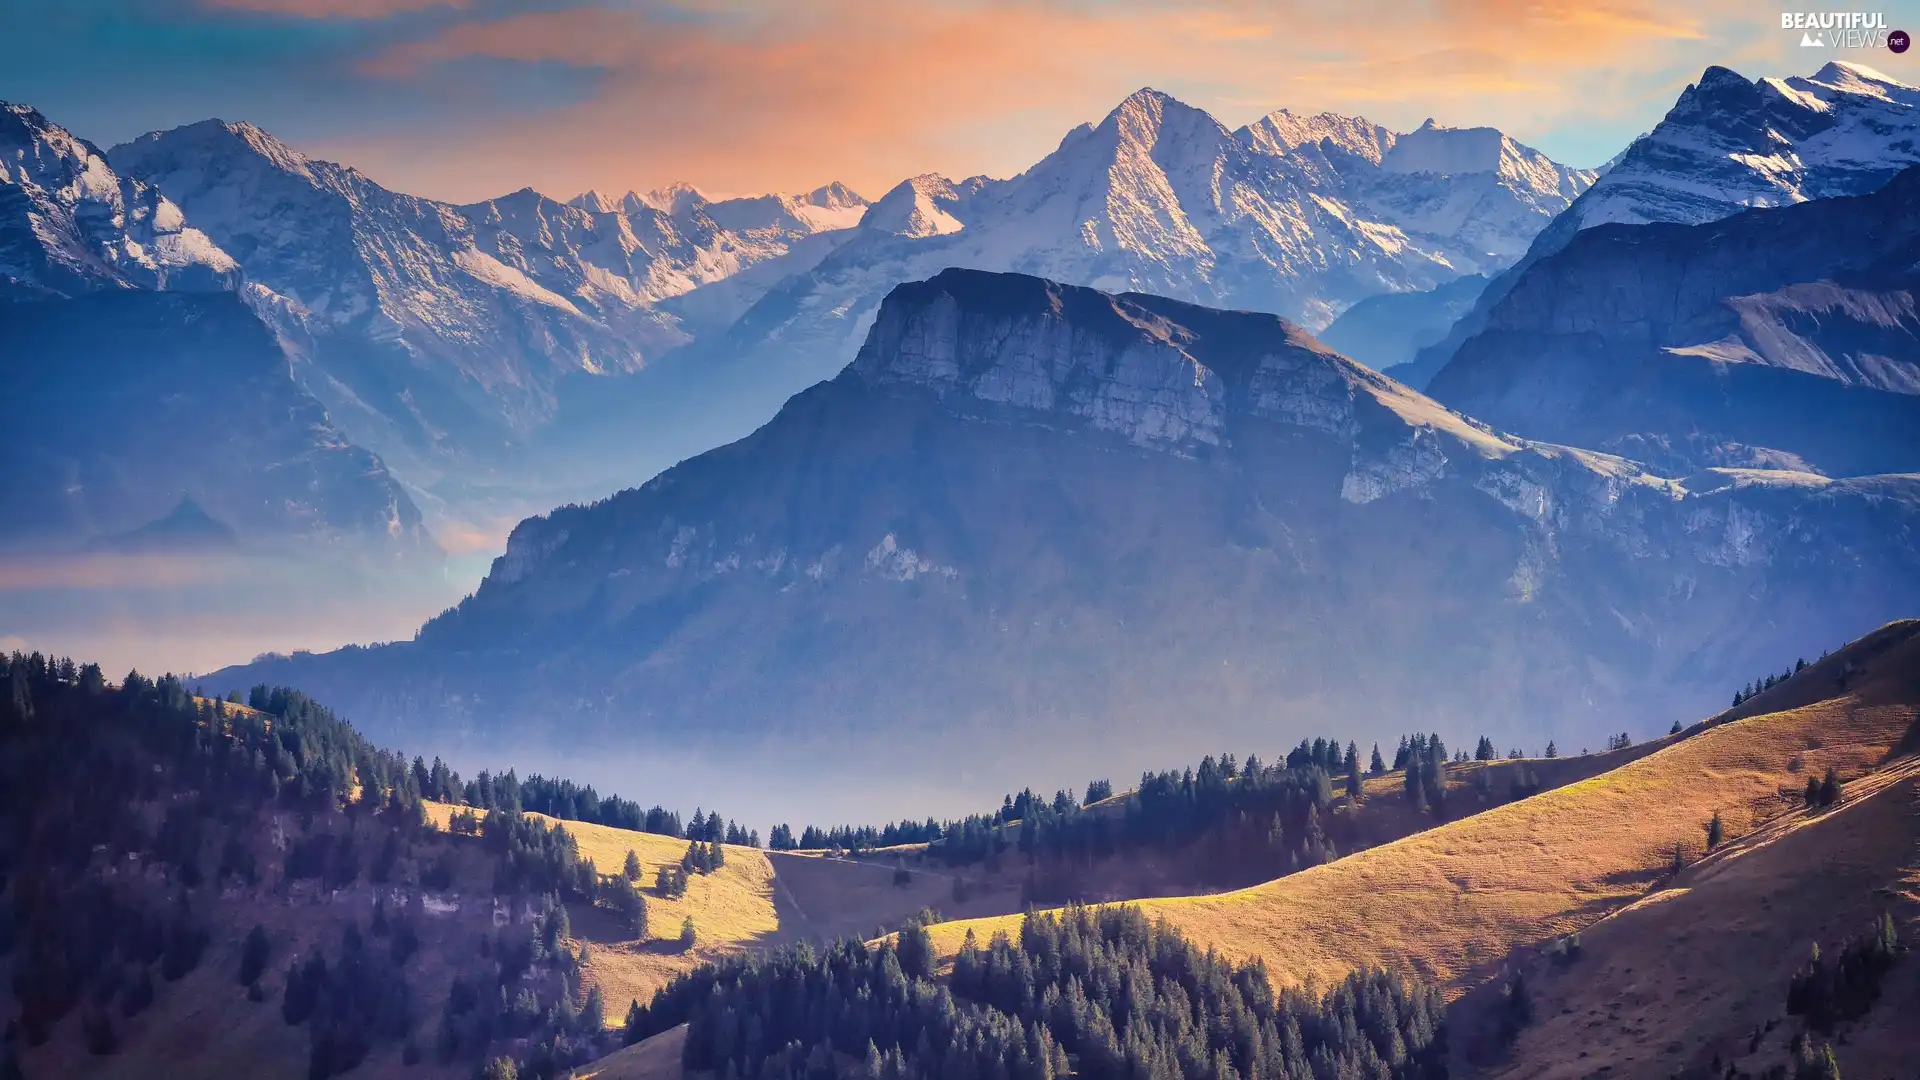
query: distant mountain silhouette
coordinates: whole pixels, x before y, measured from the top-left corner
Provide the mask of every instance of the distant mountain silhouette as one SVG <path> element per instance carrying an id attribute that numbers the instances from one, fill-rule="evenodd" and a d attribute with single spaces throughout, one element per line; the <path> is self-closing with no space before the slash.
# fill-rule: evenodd
<path id="1" fill-rule="evenodd" d="M 181 501 L 167 515 L 131 530 L 97 539 L 92 545 L 95 549 L 125 552 L 187 552 L 233 550 L 239 546 L 239 536 L 231 526 L 213 517 L 189 495 L 183 495 Z"/>

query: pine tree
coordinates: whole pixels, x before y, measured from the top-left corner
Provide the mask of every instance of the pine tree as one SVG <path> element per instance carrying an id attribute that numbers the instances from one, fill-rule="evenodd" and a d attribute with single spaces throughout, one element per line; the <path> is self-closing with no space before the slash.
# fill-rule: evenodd
<path id="1" fill-rule="evenodd" d="M 635 851 L 628 849 L 623 869 L 625 879 L 630 882 L 637 882 L 641 880 L 643 869 Z"/>
<path id="2" fill-rule="evenodd" d="M 1829 807 L 1837 804 L 1841 798 L 1841 785 L 1834 767 L 1829 767 L 1826 771 L 1820 787 L 1819 796 L 1819 804 L 1823 807 Z"/>
<path id="3" fill-rule="evenodd" d="M 1720 815 L 1717 810 L 1706 827 L 1707 839 L 1707 847 L 1710 852 L 1715 849 L 1724 841 L 1724 826 Z"/>
<path id="4" fill-rule="evenodd" d="M 1377 742 L 1373 745 L 1369 768 L 1369 774 L 1376 777 L 1384 774 L 1386 767 Z"/>
<path id="5" fill-rule="evenodd" d="M 271 945 L 267 932 L 263 925 L 257 924 L 251 929 L 244 942 L 238 980 L 241 985 L 249 985 L 254 983 L 264 971 L 270 955 Z"/>
<path id="6" fill-rule="evenodd" d="M 692 916 L 688 915 L 683 921 L 679 940 L 683 950 L 690 950 L 695 946 L 697 938 L 695 925 Z"/>
<path id="7" fill-rule="evenodd" d="M 580 1023 L 583 1030 L 591 1034 L 598 1035 L 605 1027 L 605 1007 L 604 996 L 600 987 L 596 984 L 589 991 L 583 1008 L 580 1015 Z"/>
<path id="8" fill-rule="evenodd" d="M 1550 759 L 1557 758 L 1558 755 L 1557 748 L 1554 742 L 1550 740 L 1544 752 L 1544 757 Z"/>

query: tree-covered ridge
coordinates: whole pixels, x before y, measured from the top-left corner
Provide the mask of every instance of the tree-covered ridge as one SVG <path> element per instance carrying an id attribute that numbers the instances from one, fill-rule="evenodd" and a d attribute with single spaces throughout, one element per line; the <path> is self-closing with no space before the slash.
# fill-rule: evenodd
<path id="1" fill-rule="evenodd" d="M 262 875 L 252 838 L 261 810 L 276 805 L 308 818 L 339 810 L 405 827 L 418 825 L 421 810 L 403 758 L 374 747 L 327 710 L 291 690 L 255 693 L 265 711 L 195 698 L 174 675 L 151 680 L 132 672 L 116 687 L 108 684 L 97 666 L 16 653 L 0 669 L 6 683 L 0 709 L 0 886 L 8 900 L 0 917 L 0 950 L 16 946 L 13 988 L 25 1040 L 32 1045 L 87 996 L 89 1043 L 112 1045 L 106 1004 L 120 992 L 120 1011 L 132 1016 L 154 997 L 149 967 L 158 960 L 163 981 L 173 982 L 197 966 L 218 888 L 231 882 L 253 886 Z M 317 875 L 358 877 L 361 860 L 350 844 L 326 843 Z M 306 876 L 309 868 L 290 857 L 289 876 Z"/>
<path id="2" fill-rule="evenodd" d="M 715 811 L 709 814 L 698 808 L 684 824 L 681 815 L 658 805 L 643 810 L 639 803 L 614 795 L 601 796 L 592 785 L 579 785 L 570 780 L 532 775 L 522 781 L 512 769 L 500 774 L 483 770 L 465 783 L 437 758 L 429 765 L 417 756 L 410 767 L 418 787 L 427 799 L 465 806 L 481 812 L 495 810 L 534 813 L 562 820 L 574 820 L 628 830 L 700 841 L 722 842 L 742 846 L 760 846 L 759 832 L 742 826 Z"/>
<path id="3" fill-rule="evenodd" d="M 1301 740 L 1282 760 L 1266 764 L 1257 756 L 1207 755 L 1193 768 L 1143 773 L 1136 788 L 1115 797 L 1110 782 L 1095 780 L 1082 800 L 1062 789 L 1049 799 L 1028 790 L 1006 796 L 999 811 L 955 820 L 827 830 L 810 827 L 796 840 L 788 826 L 777 826 L 771 835 L 774 849 L 829 847 L 854 851 L 897 844 L 927 843 L 926 856 L 956 866 L 987 862 L 990 866 L 1011 851 L 1029 859 L 1028 900 L 1057 902 L 1078 898 L 1084 869 L 1094 860 L 1139 851 L 1181 854 L 1207 885 L 1226 886 L 1264 880 L 1335 859 L 1348 847 L 1368 841 L 1351 819 L 1331 813 L 1340 796 L 1352 805 L 1362 800 L 1365 778 L 1388 772 L 1378 744 L 1364 759 L 1357 743 L 1320 738 Z M 1393 768 L 1406 770 L 1409 794 L 1419 810 L 1446 821 L 1447 751 L 1437 733 L 1402 737 Z M 1482 789 L 1471 793 L 1473 805 L 1482 806 L 1538 792 L 1540 784 L 1524 769 L 1509 790 Z M 1474 757 L 1484 762 L 1498 757 L 1490 738 L 1480 738 Z"/>
<path id="4" fill-rule="evenodd" d="M 443 1060 L 480 1059 L 509 1040 L 522 1060 L 576 1065 L 606 1050 L 596 1019 L 577 1008 L 578 966 L 566 949 L 563 898 L 624 908 L 565 829 L 498 807 L 473 824 L 478 838 L 438 833 L 426 826 L 417 771 L 402 756 L 375 747 L 335 714 L 295 691 L 258 687 L 247 706 L 195 697 L 174 675 L 152 680 L 132 672 L 116 687 L 94 665 L 16 654 L 0 662 L 0 959 L 9 964 L 15 1017 L 0 1052 L 0 1075 L 10 1075 L 16 1043 L 31 1052 L 71 1015 L 90 1054 L 117 1053 L 120 1027 L 201 965 L 214 929 L 249 897 L 283 899 L 353 890 L 374 898 L 370 924 L 348 914 L 335 951 L 317 947 L 301 959 L 276 955 L 285 945 L 262 924 L 248 933 L 231 993 L 259 1005 L 281 987 L 279 1010 L 288 1025 L 305 1027 L 311 1043 L 310 1076 L 324 1077 L 351 1069 L 379 1047 L 417 1059 L 422 1041 L 414 957 L 425 925 L 424 895 L 451 889 L 547 912 L 526 964 L 487 961 L 484 1007 L 460 1011 L 458 1038 L 433 1041 Z M 486 954 L 517 958 L 525 943 L 505 938 Z"/>
<path id="5" fill-rule="evenodd" d="M 733 959 L 681 976 L 628 1014 L 627 1037 L 630 1043 L 687 1022 L 684 1065 L 723 1077 L 829 1080 L 842 1074 L 837 1055 L 863 1056 L 870 1080 L 1050 1080 L 1070 1073 L 1085 1080 L 1280 1080 L 1299 1077 L 1435 1078 L 1445 1076 L 1446 1037 L 1441 996 L 1434 987 L 1378 971 L 1355 974 L 1322 996 L 1272 986 L 1260 963 L 1233 965 L 1131 907 L 1077 908 L 1026 916 L 1018 944 L 999 934 L 983 948 L 969 937 L 945 985 L 932 979 L 934 955 L 924 928 L 914 925 L 876 948 L 846 940 L 819 952 L 802 945 L 764 956 Z"/>

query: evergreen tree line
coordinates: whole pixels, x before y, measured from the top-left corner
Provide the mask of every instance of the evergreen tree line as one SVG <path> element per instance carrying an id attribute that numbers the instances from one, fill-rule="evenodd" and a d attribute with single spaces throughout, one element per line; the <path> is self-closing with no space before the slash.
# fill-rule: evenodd
<path id="1" fill-rule="evenodd" d="M 698 815 L 685 827 L 679 814 L 657 806 L 644 810 L 638 803 L 614 795 L 600 796 L 591 785 L 581 786 L 570 780 L 549 778 L 536 774 L 520 781 L 512 769 L 497 775 L 484 770 L 462 786 L 457 773 L 447 773 L 447 783 L 421 786 L 436 800 L 463 804 L 479 811 L 509 809 L 658 835 L 706 839 L 707 819 Z M 413 771 L 432 776 L 444 769 L 437 758 L 431 768 L 415 758 Z"/>
<path id="2" fill-rule="evenodd" d="M 21 1031 L 29 1045 L 45 1038 L 52 1024 L 84 1004 L 83 1030 L 96 1053 L 113 1051 L 112 1016 L 133 1016 L 151 1004 L 157 988 L 194 970 L 205 947 L 212 890 L 232 880 L 252 885 L 259 875 L 248 841 L 262 811 L 273 805 L 307 816 L 332 812 L 418 822 L 420 797 L 403 759 L 369 744 L 344 722 L 296 691 L 258 687 L 250 695 L 253 711 L 195 697 L 177 676 L 151 679 L 131 671 L 116 688 L 95 665 L 17 652 L 0 665 L 0 929 L 0 956 L 10 952 Z M 330 847 L 301 854 L 324 872 L 345 861 Z"/>
<path id="3" fill-rule="evenodd" d="M 1756 695 L 1784 682 L 1807 667 L 1809 662 L 1800 657 L 1791 667 L 1777 674 L 1769 674 L 1750 682 L 1733 694 L 1732 705 L 1736 708 Z M 1820 659 L 1824 660 L 1829 653 L 1822 652 Z"/>
<path id="4" fill-rule="evenodd" d="M 1363 779 L 1389 771 L 1376 743 L 1364 767 L 1356 743 L 1319 738 L 1302 740 L 1282 761 L 1267 765 L 1251 754 L 1243 765 L 1231 754 L 1204 757 L 1197 769 L 1146 772 L 1116 810 L 1088 811 L 1087 806 L 1112 798 L 1112 785 L 1104 779 L 1090 783 L 1082 800 L 1063 790 L 1048 798 L 1029 789 L 1005 796 L 998 811 L 947 821 L 904 821 L 880 827 L 807 828 L 797 840 L 786 824 L 772 829 L 770 844 L 775 850 L 837 848 L 854 852 L 899 844 L 926 843 L 928 856 L 952 866 L 996 862 L 1014 849 L 1032 860 L 1027 899 L 1061 901 L 1076 898 L 1077 867 L 1124 850 L 1148 848 L 1194 852 L 1198 865 L 1213 868 L 1214 885 L 1279 874 L 1330 860 L 1339 854 L 1327 815 L 1337 790 L 1356 802 L 1364 795 Z M 1417 734 L 1401 738 L 1392 768 L 1406 770 L 1409 798 L 1444 819 L 1448 762 L 1468 760 L 1464 752 L 1451 759 L 1438 734 Z M 1541 789 L 1539 776 L 1523 769 L 1514 776 L 1506 798 L 1523 798 Z M 1494 743 L 1482 736 L 1474 757 L 1485 762 L 1498 756 Z M 1498 797 L 1484 774 L 1481 801 L 1491 803 Z"/>
<path id="5" fill-rule="evenodd" d="M 910 923 L 894 941 L 871 949 L 853 940 L 817 952 L 803 944 L 762 956 L 733 958 L 682 975 L 629 1013 L 625 1037 L 630 1043 L 687 1022 L 684 1066 L 730 1080 L 829 1080 L 844 1075 L 836 1055 L 862 1060 L 869 1080 L 1051 1080 L 1069 1074 L 1089 1080 L 1272 1080 L 1340 1077 L 1437 1078 L 1445 1075 L 1446 1042 L 1442 1000 L 1436 988 L 1377 971 L 1352 975 L 1323 996 L 1273 988 L 1259 964 L 1232 965 L 1131 908 L 1070 908 L 1058 913 L 1028 913 L 1017 945 L 1002 933 L 982 948 L 970 935 L 957 955 L 949 982 L 933 982 L 934 952 L 924 926 Z"/>
<path id="6" fill-rule="evenodd" d="M 1883 979 L 1903 952 L 1891 914 L 1883 914 L 1864 937 L 1844 940 L 1833 963 L 1825 960 L 1817 944 L 1812 947 L 1810 958 L 1792 977 L 1787 993 L 1787 1013 L 1803 1017 L 1811 1030 L 1831 1035 L 1837 1023 L 1863 1016 L 1879 998 Z"/>
<path id="7" fill-rule="evenodd" d="M 10 964 L 21 1037 L 30 1046 L 45 1040 L 53 1024 L 77 1009 L 85 1043 L 98 1054 L 117 1050 L 115 1022 L 149 1008 L 159 991 L 199 967 L 219 886 L 260 882 L 254 858 L 270 811 L 290 812 L 303 825 L 286 850 L 284 881 L 316 880 L 330 886 L 393 880 L 414 862 L 415 839 L 441 847 L 439 858 L 420 865 L 419 880 L 429 888 L 450 888 L 455 872 L 452 844 L 425 831 L 420 774 L 451 784 L 451 770 L 420 766 L 371 745 L 344 721 L 296 691 L 258 686 L 249 696 L 250 709 L 198 698 L 174 675 L 151 680 L 132 672 L 116 688 L 93 666 L 19 653 L 0 661 L 0 959 Z M 336 958 L 312 954 L 291 965 L 282 1006 L 288 1022 L 312 1024 L 311 1072 L 318 1077 L 349 1069 L 376 1043 L 411 1030 L 412 1003 L 402 968 L 418 947 L 418 911 L 390 912 L 379 902 L 372 927 L 378 948 L 350 929 Z M 517 808 L 493 808 L 467 830 L 493 859 L 495 891 L 600 901 L 603 881 L 563 827 L 523 816 Z M 263 926 L 244 941 L 239 974 L 251 1000 L 266 1000 L 260 981 L 273 949 Z M 603 901 L 643 926 L 645 908 L 615 891 Z"/>

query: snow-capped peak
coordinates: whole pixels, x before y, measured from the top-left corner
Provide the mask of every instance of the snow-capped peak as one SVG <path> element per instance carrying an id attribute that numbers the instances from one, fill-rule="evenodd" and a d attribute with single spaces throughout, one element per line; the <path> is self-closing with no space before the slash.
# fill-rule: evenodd
<path id="1" fill-rule="evenodd" d="M 952 211 L 960 207 L 971 192 L 936 174 L 923 174 L 903 181 L 867 209 L 859 225 L 864 230 L 912 238 L 951 234 L 961 231 L 966 225 Z"/>
<path id="2" fill-rule="evenodd" d="M 615 213 L 621 211 L 622 199 L 606 195 L 594 189 L 590 189 L 568 200 L 569 204 L 594 213 Z"/>
<path id="3" fill-rule="evenodd" d="M 198 229 L 189 226 L 180 208 L 151 186 L 120 174 L 96 146 L 77 137 L 29 106 L 0 103 L 0 206 L 7 202 L 6 190 L 16 191 L 20 211 L 0 221 L 0 293 L 71 295 L 105 287 L 168 289 L 231 289 L 239 285 L 239 264 Z"/>
<path id="4" fill-rule="evenodd" d="M 1441 127 L 1430 118 L 1415 131 L 1399 136 L 1379 163 L 1383 171 L 1394 173 L 1429 173 L 1454 176 L 1489 172 L 1517 187 L 1538 192 L 1558 192 L 1571 200 L 1585 187 L 1543 154 L 1490 127 L 1458 128 Z"/>
<path id="5" fill-rule="evenodd" d="M 684 218 L 697 209 L 705 207 L 710 201 L 700 190 L 690 183 L 682 181 L 641 194 L 630 193 L 629 198 L 676 218 Z"/>
<path id="6" fill-rule="evenodd" d="M 1839 91 L 1891 99 L 1920 92 L 1916 87 L 1889 76 L 1869 66 L 1841 61 L 1827 63 L 1807 81 L 1827 86 Z"/>
<path id="7" fill-rule="evenodd" d="M 845 184 L 839 181 L 832 181 L 797 198 L 810 205 L 825 209 L 835 210 L 857 207 L 864 209 L 869 204 L 867 200 Z"/>
<path id="8" fill-rule="evenodd" d="M 1543 241 L 1557 247 L 1575 230 L 1607 222 L 1705 222 L 1749 207 L 1783 205 L 1815 198 L 1876 190 L 1902 168 L 1920 161 L 1920 90 L 1862 65 L 1833 62 L 1808 77 L 1749 80 L 1724 67 L 1710 67 L 1680 97 L 1658 127 L 1634 143 Z"/>
<path id="9" fill-rule="evenodd" d="M 1143 147 L 1150 147 L 1165 141 L 1180 142 L 1225 139 L 1229 133 L 1211 114 L 1182 102 L 1168 94 L 1151 88 L 1142 88 L 1128 96 L 1095 128 L 1096 132 L 1111 132 L 1123 143 Z"/>

